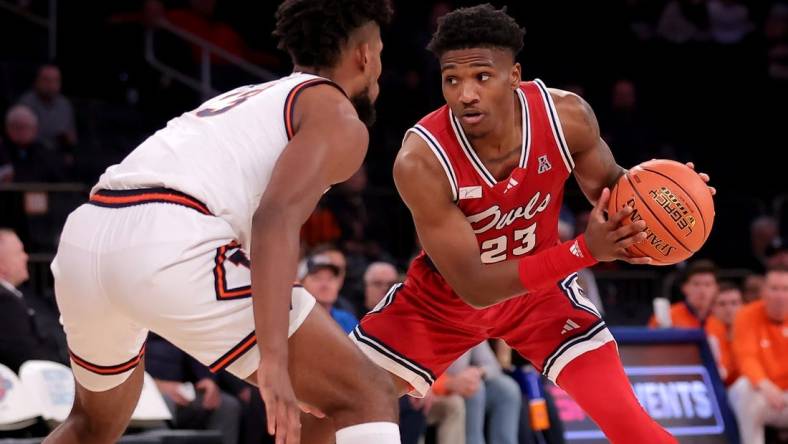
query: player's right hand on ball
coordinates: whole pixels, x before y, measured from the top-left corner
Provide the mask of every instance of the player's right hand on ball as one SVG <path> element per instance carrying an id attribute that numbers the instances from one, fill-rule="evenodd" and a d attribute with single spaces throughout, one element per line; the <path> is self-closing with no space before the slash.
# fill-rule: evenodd
<path id="1" fill-rule="evenodd" d="M 295 395 L 289 375 L 286 360 L 276 359 L 262 359 L 257 372 L 258 386 L 265 404 L 266 412 L 268 433 L 275 436 L 275 444 L 299 444 L 301 429 L 300 417 L 301 409 Z"/>
<path id="2" fill-rule="evenodd" d="M 607 262 L 615 260 L 621 260 L 635 264 L 650 264 L 653 260 L 648 257 L 633 257 L 625 250 L 630 246 L 646 239 L 646 223 L 642 220 L 625 225 L 621 224 L 632 213 L 633 209 L 627 206 L 605 219 L 604 210 L 609 207 L 610 189 L 604 188 L 598 201 L 591 213 L 585 233 L 586 244 L 593 257 L 600 262 Z"/>

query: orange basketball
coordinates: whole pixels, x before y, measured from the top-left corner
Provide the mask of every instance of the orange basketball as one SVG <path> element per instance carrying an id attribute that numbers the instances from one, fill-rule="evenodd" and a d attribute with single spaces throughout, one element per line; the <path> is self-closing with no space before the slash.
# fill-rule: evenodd
<path id="1" fill-rule="evenodd" d="M 628 204 L 635 210 L 623 223 L 628 224 L 641 219 L 647 223 L 647 239 L 627 249 L 634 256 L 647 256 L 653 258 L 653 265 L 670 265 L 685 260 L 700 249 L 708 238 L 713 224 L 715 214 L 714 205 L 711 193 L 699 174 L 684 164 L 670 160 L 658 159 L 645 162 L 629 170 L 618 182 L 611 193 L 608 209 L 609 214 L 613 214 Z"/>

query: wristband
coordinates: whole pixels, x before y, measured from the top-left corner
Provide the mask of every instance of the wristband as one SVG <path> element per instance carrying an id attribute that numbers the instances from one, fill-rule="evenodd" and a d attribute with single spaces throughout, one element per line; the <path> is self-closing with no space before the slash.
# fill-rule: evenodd
<path id="1" fill-rule="evenodd" d="M 538 253 L 520 259 L 518 267 L 520 281 L 528 291 L 539 290 L 554 285 L 561 279 L 572 273 L 596 264 L 597 260 L 593 258 L 586 244 L 584 234 L 580 234 L 577 238 L 549 248 Z"/>

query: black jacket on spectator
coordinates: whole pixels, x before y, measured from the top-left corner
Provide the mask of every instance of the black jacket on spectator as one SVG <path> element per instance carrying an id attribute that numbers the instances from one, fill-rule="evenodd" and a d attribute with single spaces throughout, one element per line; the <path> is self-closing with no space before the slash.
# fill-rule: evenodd
<path id="1" fill-rule="evenodd" d="M 7 140 L 5 140 L 0 150 L 4 152 L 0 157 L 6 157 L 10 162 L 13 168 L 13 182 L 21 183 L 24 182 L 60 182 L 66 179 L 65 166 L 57 153 L 46 149 L 43 145 L 37 142 L 25 147 L 20 147 Z"/>
<path id="2" fill-rule="evenodd" d="M 202 364 L 164 339 L 157 335 L 150 333 L 146 345 L 146 355 L 145 364 L 146 370 L 154 378 L 168 381 L 189 382 L 195 383 L 202 379 L 206 378 L 215 379 L 215 375 L 210 372 L 207 367 Z"/>
<path id="3" fill-rule="evenodd" d="M 65 336 L 57 320 L 57 316 L 48 309 L 45 302 L 39 298 L 26 296 L 21 298 L 0 285 L 0 363 L 7 366 L 17 373 L 23 362 L 35 359 L 52 361 L 68 364 Z"/>

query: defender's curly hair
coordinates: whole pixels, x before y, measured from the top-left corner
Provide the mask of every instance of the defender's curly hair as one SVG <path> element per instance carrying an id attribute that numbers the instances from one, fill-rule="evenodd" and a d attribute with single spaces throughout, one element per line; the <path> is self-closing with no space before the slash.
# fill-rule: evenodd
<path id="1" fill-rule="evenodd" d="M 276 25 L 273 35 L 279 39 L 278 48 L 288 51 L 294 63 L 305 66 L 328 67 L 333 66 L 337 61 L 341 47 L 348 39 L 350 34 L 356 29 L 371 21 L 375 22 L 381 27 L 389 23 L 393 14 L 390 0 L 286 0 L 279 7 L 276 13 Z"/>
<path id="2" fill-rule="evenodd" d="M 476 6 L 457 9 L 441 17 L 438 21 L 438 27 L 427 47 L 432 52 L 440 57 L 446 52 L 451 50 L 484 47 L 503 48 L 511 50 L 513 55 L 517 55 L 523 46 L 524 28 L 520 27 L 514 19 L 506 13 L 506 7 L 499 10 L 488 4 L 482 4 Z"/>

